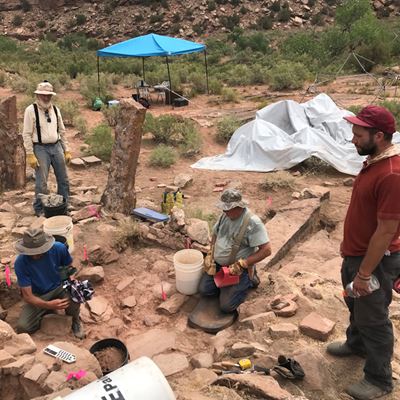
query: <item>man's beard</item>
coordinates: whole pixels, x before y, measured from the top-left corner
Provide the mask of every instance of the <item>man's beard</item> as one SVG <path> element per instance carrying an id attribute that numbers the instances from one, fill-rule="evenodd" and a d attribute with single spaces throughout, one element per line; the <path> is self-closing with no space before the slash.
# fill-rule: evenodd
<path id="1" fill-rule="evenodd" d="M 377 146 L 374 142 L 373 138 L 371 137 L 368 144 L 364 145 L 365 146 L 356 147 L 358 154 L 363 156 L 370 155 L 372 156 L 376 154 L 377 150 Z"/>
<path id="2" fill-rule="evenodd" d="M 42 99 L 38 98 L 37 97 L 36 101 L 41 108 L 45 110 L 49 109 L 50 108 L 52 103 L 51 99 L 48 101 L 43 101 Z"/>

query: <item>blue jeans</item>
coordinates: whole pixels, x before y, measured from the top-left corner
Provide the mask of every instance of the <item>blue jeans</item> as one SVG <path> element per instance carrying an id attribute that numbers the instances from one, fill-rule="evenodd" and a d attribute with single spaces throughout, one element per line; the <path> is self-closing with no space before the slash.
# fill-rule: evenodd
<path id="1" fill-rule="evenodd" d="M 33 205 L 35 213 L 40 213 L 44 210 L 40 199 L 38 196 L 39 193 L 48 194 L 47 182 L 50 166 L 54 167 L 53 168 L 57 183 L 57 193 L 63 196 L 66 201 L 68 201 L 69 195 L 69 184 L 63 148 L 60 141 L 54 144 L 34 144 L 33 150 L 39 164 L 35 171 L 35 199 Z"/>
<path id="2" fill-rule="evenodd" d="M 240 279 L 238 284 L 226 287 L 220 288 L 217 287 L 214 281 L 214 277 L 204 272 L 199 285 L 199 291 L 202 296 L 215 296 L 219 295 L 220 308 L 222 312 L 229 313 L 234 311 L 246 300 L 248 289 L 252 288 L 253 285 L 246 270 L 240 275 Z"/>
<path id="3" fill-rule="evenodd" d="M 391 390 L 393 386 L 392 378 L 391 359 L 393 354 L 394 340 L 392 324 L 389 318 L 388 308 L 392 300 L 392 289 L 394 280 L 400 275 L 400 252 L 389 256 L 384 256 L 373 273 L 378 279 L 380 283 L 380 288 L 369 295 L 356 298 L 345 297 L 345 301 L 350 312 L 350 323 L 346 331 L 347 343 L 355 353 L 366 355 L 364 370 L 366 380 L 375 385 L 385 390 Z M 353 280 L 363 259 L 362 255 L 357 257 L 344 257 L 341 273 L 343 288 Z"/>

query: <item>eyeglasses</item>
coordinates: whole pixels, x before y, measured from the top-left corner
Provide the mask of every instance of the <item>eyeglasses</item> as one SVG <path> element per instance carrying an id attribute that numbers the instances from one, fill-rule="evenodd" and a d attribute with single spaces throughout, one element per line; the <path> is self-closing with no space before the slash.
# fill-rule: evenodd
<path id="1" fill-rule="evenodd" d="M 47 110 L 45 110 L 44 113 L 48 123 L 51 123 L 51 119 L 49 113 L 49 111 Z"/>

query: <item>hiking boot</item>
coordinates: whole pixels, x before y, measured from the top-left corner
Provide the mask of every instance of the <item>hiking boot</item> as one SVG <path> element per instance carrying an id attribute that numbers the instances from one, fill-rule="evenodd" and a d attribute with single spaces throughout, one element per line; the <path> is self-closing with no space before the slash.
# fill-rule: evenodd
<path id="1" fill-rule="evenodd" d="M 76 320 L 78 321 L 73 321 L 72 326 L 72 331 L 75 337 L 79 339 L 84 339 L 86 336 L 81 322 L 79 321 L 81 320 Z"/>
<path id="2" fill-rule="evenodd" d="M 379 398 L 386 395 L 392 391 L 392 389 L 386 390 L 374 385 L 364 378 L 359 382 L 351 385 L 345 389 L 345 392 L 353 397 L 358 400 L 371 400 Z"/>
<path id="3" fill-rule="evenodd" d="M 344 357 L 354 355 L 354 353 L 349 345 L 345 342 L 336 341 L 329 344 L 326 349 L 328 353 L 334 356 Z"/>

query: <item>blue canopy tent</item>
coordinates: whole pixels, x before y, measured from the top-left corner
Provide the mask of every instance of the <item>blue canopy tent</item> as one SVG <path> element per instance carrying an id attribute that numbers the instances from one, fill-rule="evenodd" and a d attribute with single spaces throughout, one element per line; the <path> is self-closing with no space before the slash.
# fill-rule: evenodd
<path id="1" fill-rule="evenodd" d="M 145 80 L 145 74 L 144 61 L 146 57 L 161 56 L 165 56 L 167 65 L 169 84 L 170 82 L 170 91 L 172 91 L 172 85 L 168 57 L 178 55 L 200 52 L 204 52 L 207 94 L 209 92 L 208 85 L 208 72 L 206 48 L 204 44 L 197 43 L 182 39 L 169 37 L 152 33 L 134 38 L 118 43 L 97 51 L 98 81 L 99 83 L 99 57 L 138 57 L 142 58 L 143 80 Z"/>

